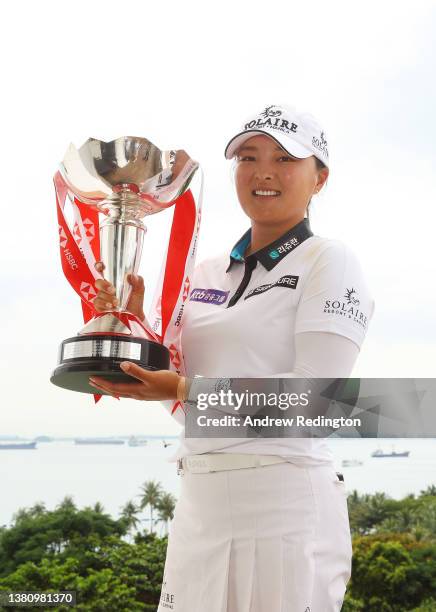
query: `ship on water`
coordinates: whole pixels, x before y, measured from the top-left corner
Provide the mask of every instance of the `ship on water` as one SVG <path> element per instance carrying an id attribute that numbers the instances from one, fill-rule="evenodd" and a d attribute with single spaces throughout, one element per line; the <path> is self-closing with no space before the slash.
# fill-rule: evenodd
<path id="1" fill-rule="evenodd" d="M 124 440 L 116 439 L 94 438 L 75 438 L 73 442 L 77 445 L 115 445 L 124 445 Z"/>
<path id="2" fill-rule="evenodd" d="M 342 462 L 342 467 L 354 467 L 361 466 L 363 465 L 363 461 L 356 459 L 343 459 Z"/>
<path id="3" fill-rule="evenodd" d="M 33 442 L 15 443 L 4 443 L 0 442 L 0 450 L 25 449 L 36 449 L 36 441 L 31 441 Z"/>
<path id="4" fill-rule="evenodd" d="M 371 453 L 371 457 L 377 458 L 396 457 L 408 457 L 410 453 L 411 452 L 407 450 L 398 452 L 396 451 L 392 448 L 392 452 L 385 452 L 381 449 L 379 448 L 377 449 Z"/>
<path id="5" fill-rule="evenodd" d="M 147 445 L 147 441 L 146 439 L 136 438 L 138 437 L 131 435 L 128 441 L 128 445 L 132 447 L 144 446 Z"/>

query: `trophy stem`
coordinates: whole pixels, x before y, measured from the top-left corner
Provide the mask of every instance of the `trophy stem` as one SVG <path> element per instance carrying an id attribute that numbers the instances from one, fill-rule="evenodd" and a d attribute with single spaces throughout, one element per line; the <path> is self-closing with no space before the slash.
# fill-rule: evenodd
<path id="1" fill-rule="evenodd" d="M 131 287 L 127 280 L 127 274 L 137 274 L 139 266 L 146 227 L 138 217 L 138 197 L 129 191 L 123 191 L 112 195 L 100 205 L 107 215 L 100 227 L 100 241 L 101 259 L 105 266 L 104 277 L 115 287 L 115 294 L 118 301 L 117 311 L 121 312 L 125 310 L 130 295 Z"/>

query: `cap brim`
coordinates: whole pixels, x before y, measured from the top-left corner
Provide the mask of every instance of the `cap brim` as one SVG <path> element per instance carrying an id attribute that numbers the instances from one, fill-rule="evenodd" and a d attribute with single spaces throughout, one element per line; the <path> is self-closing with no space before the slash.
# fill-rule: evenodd
<path id="1" fill-rule="evenodd" d="M 239 147 L 247 140 L 256 135 L 264 135 L 268 136 L 273 140 L 288 153 L 293 156 L 300 159 L 308 158 L 313 155 L 313 152 L 285 135 L 276 137 L 272 135 L 269 131 L 259 130 L 245 130 L 232 138 L 227 145 L 225 149 L 225 159 L 232 159 Z"/>

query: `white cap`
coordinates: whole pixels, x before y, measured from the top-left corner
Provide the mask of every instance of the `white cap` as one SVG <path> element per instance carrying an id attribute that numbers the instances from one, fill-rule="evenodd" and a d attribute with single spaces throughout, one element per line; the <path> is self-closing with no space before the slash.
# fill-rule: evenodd
<path id="1" fill-rule="evenodd" d="M 287 152 L 291 155 L 298 158 L 307 158 L 313 155 L 329 167 L 329 161 L 326 134 L 313 115 L 305 112 L 298 112 L 293 106 L 270 105 L 256 115 L 247 119 L 241 129 L 228 143 L 225 150 L 225 159 L 230 159 L 234 156 L 237 149 L 247 140 L 255 135 L 266 134 L 272 138 Z"/>

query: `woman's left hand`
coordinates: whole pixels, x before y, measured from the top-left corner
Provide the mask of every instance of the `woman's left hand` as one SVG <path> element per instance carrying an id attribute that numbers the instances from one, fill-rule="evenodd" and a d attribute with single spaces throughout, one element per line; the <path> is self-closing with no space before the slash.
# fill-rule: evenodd
<path id="1" fill-rule="evenodd" d="M 116 397 L 122 397 L 140 400 L 155 401 L 177 399 L 177 389 L 181 377 L 175 372 L 167 370 L 153 371 L 146 370 L 134 363 L 125 361 L 120 364 L 121 370 L 138 381 L 135 383 L 112 382 L 102 377 L 93 376 L 89 381 L 90 385 L 101 391 Z"/>

